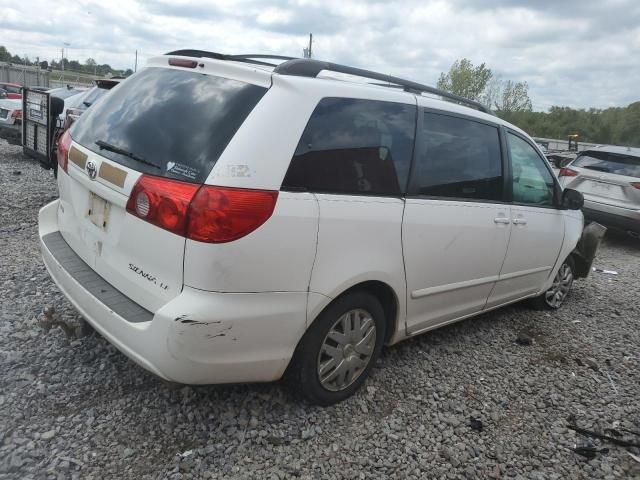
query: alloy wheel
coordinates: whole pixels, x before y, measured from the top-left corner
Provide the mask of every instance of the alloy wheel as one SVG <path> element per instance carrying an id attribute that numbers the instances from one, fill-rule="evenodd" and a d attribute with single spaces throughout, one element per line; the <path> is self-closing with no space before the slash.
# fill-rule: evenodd
<path id="1" fill-rule="evenodd" d="M 560 307 L 566 298 L 571 288 L 574 279 L 572 270 L 569 264 L 563 262 L 555 277 L 552 285 L 545 293 L 545 302 L 551 307 L 556 309 Z"/>

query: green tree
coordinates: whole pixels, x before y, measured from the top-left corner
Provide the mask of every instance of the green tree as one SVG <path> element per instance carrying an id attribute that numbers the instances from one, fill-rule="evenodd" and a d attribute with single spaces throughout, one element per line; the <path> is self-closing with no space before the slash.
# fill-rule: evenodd
<path id="1" fill-rule="evenodd" d="M 528 86 L 527 82 L 516 82 L 509 80 L 502 82 L 501 81 L 498 90 L 498 94 L 491 104 L 498 112 L 532 111 L 532 103 L 528 93 Z"/>
<path id="2" fill-rule="evenodd" d="M 492 79 L 493 75 L 490 69 L 486 67 L 485 62 L 475 67 L 469 59 L 464 58 L 454 62 L 448 73 L 441 73 L 440 77 L 437 83 L 437 87 L 448 92 L 473 100 L 480 101 L 490 80 Z"/>
<path id="3" fill-rule="evenodd" d="M 11 55 L 8 51 L 4 46 L 0 46 L 0 61 L 6 62 L 10 62 L 11 60 Z"/>

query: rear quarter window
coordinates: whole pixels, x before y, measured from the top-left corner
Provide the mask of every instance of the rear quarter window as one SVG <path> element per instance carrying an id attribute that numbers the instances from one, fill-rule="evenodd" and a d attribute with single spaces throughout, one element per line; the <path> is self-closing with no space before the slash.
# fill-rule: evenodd
<path id="1" fill-rule="evenodd" d="M 574 166 L 597 171 L 633 177 L 640 178 L 640 157 L 606 152 L 587 152 L 580 155 L 573 163 Z"/>
<path id="2" fill-rule="evenodd" d="M 401 103 L 343 98 L 324 98 L 317 105 L 301 137 L 282 185 L 283 189 L 301 189 L 313 192 L 360 195 L 377 195 L 398 196 L 405 189 L 412 155 L 415 131 L 416 106 Z"/>
<path id="3" fill-rule="evenodd" d="M 131 76 L 92 107 L 72 126 L 71 135 L 74 141 L 99 154 L 125 166 L 146 173 L 200 183 L 204 181 L 228 143 L 249 114 L 268 89 L 236 80 L 194 72 L 168 68 L 148 67 Z M 130 154 L 117 153 L 99 146 L 96 142 L 111 145 Z"/>

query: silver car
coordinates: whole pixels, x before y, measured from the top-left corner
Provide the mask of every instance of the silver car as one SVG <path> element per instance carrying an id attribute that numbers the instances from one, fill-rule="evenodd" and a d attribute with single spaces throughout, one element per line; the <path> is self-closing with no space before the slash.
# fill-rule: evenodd
<path id="1" fill-rule="evenodd" d="M 586 218 L 608 226 L 624 230 L 636 236 L 640 235 L 640 148 L 604 146 L 580 152 L 576 159 L 559 172 L 560 182 L 563 187 L 578 190 L 584 195 L 584 203 L 583 212 Z"/>

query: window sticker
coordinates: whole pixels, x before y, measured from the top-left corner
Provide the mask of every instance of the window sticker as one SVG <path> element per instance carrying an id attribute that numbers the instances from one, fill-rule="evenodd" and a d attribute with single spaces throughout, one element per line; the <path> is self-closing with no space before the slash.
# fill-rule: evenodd
<path id="1" fill-rule="evenodd" d="M 196 169 L 188 165 L 183 164 L 174 162 L 167 162 L 166 171 L 173 174 L 182 176 L 191 180 L 195 180 L 198 176 L 199 170 Z"/>

